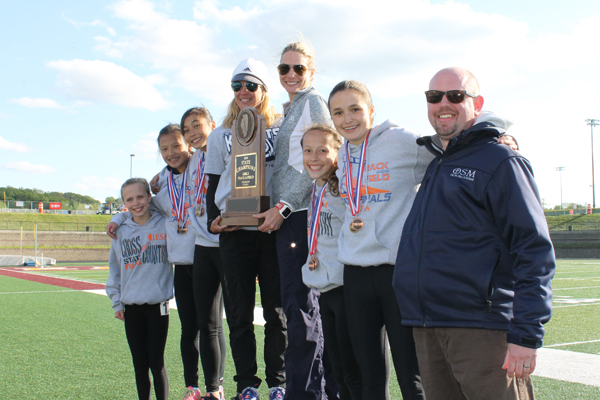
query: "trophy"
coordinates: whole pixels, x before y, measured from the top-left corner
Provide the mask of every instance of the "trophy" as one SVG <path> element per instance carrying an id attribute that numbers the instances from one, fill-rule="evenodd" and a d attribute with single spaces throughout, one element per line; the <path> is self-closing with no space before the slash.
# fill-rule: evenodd
<path id="1" fill-rule="evenodd" d="M 257 219 L 252 216 L 270 209 L 270 197 L 265 195 L 265 156 L 266 124 L 265 118 L 257 112 L 255 108 L 247 107 L 241 111 L 232 127 L 232 137 L 231 158 L 232 166 L 231 197 L 226 199 L 226 210 L 222 215 L 220 225 L 237 226 L 259 226 L 264 222 L 264 218 Z"/>

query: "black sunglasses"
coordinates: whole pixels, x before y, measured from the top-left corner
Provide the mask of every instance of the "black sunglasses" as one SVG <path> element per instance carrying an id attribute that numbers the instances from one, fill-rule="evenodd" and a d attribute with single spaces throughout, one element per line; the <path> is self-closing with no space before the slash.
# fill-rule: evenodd
<path id="1" fill-rule="evenodd" d="M 308 69 L 307 67 L 301 64 L 292 65 L 284 64 L 280 64 L 277 68 L 280 75 L 284 75 L 288 74 L 291 68 L 293 69 L 295 73 L 299 76 L 303 76 L 306 72 Z"/>
<path id="2" fill-rule="evenodd" d="M 474 98 L 478 96 L 465 90 L 454 90 L 446 91 L 432 90 L 428 90 L 430 91 L 425 91 L 427 102 L 434 104 L 438 103 L 442 101 L 445 94 L 449 102 L 456 104 L 462 103 L 466 95 Z"/>
<path id="3" fill-rule="evenodd" d="M 250 92 L 256 92 L 258 88 L 259 85 L 255 83 L 251 82 L 245 82 L 246 89 Z M 242 89 L 243 83 L 239 81 L 231 82 L 231 86 L 234 92 L 238 92 Z"/>

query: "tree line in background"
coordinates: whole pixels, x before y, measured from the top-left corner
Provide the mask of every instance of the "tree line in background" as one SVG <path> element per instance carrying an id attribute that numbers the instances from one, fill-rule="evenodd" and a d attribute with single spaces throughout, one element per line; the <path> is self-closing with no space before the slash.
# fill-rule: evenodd
<path id="1" fill-rule="evenodd" d="M 20 201 L 24 202 L 23 208 L 36 208 L 39 202 L 45 203 L 52 202 L 61 203 L 61 209 L 66 210 L 72 210 L 85 209 L 87 204 L 92 208 L 97 208 L 100 202 L 92 197 L 69 192 L 65 193 L 57 192 L 47 192 L 37 189 L 16 188 L 8 186 L 6 187 L 0 187 L 0 207 L 5 208 L 10 204 L 10 208 L 14 207 L 14 201 Z"/>

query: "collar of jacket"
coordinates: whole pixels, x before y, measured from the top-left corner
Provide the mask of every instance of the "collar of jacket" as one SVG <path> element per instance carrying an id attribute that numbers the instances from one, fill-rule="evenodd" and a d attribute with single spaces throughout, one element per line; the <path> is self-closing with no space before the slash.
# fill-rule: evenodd
<path id="1" fill-rule="evenodd" d="M 311 86 L 308 87 L 308 88 L 298 91 L 295 95 L 291 101 L 286 101 L 288 102 L 283 103 L 284 115 L 289 111 L 293 102 L 296 102 L 309 92 L 315 89 Z"/>
<path id="2" fill-rule="evenodd" d="M 484 122 L 477 124 L 468 129 L 463 131 L 457 136 L 451 139 L 445 151 L 443 149 L 435 135 L 421 137 L 417 138 L 417 144 L 424 146 L 433 154 L 436 156 L 443 156 L 454 153 L 470 143 L 476 140 L 493 137 L 497 138 L 505 133 L 504 129 L 495 126 L 489 122 Z"/>

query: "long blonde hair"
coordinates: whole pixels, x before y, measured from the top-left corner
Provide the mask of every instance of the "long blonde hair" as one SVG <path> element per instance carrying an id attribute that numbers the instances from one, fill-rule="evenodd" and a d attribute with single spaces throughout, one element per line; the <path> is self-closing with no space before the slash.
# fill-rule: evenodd
<path id="1" fill-rule="evenodd" d="M 275 107 L 271 103 L 270 99 L 267 92 L 261 84 L 262 94 L 263 92 L 263 98 L 256 108 L 259 114 L 265 118 L 267 127 L 272 126 L 277 119 L 282 115 L 277 113 Z M 238 116 L 241 111 L 234 98 L 229 105 L 227 110 L 227 114 L 223 120 L 222 125 L 226 128 L 232 128 L 234 122 Z"/>

